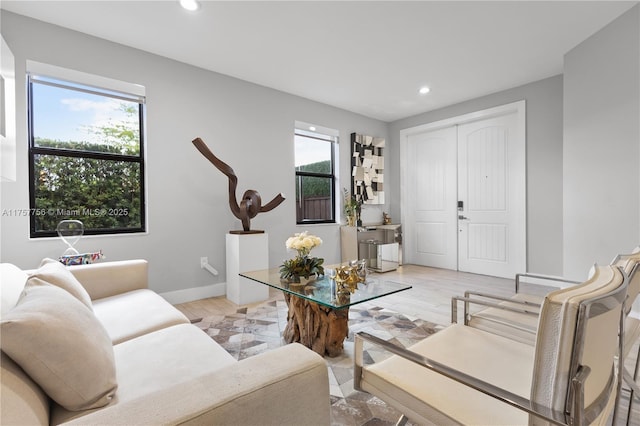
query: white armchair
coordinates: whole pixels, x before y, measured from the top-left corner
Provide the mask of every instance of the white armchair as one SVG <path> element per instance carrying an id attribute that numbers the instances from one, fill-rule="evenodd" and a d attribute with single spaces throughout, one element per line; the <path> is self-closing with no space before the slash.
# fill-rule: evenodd
<path id="1" fill-rule="evenodd" d="M 617 382 L 616 355 L 620 347 L 618 336 L 627 289 L 626 275 L 616 266 L 595 267 L 593 277 L 581 284 L 549 293 L 541 304 L 538 330 L 534 346 L 469 326 L 454 324 L 407 349 L 397 346 L 366 333 L 356 334 L 354 384 L 356 389 L 373 394 L 402 412 L 411 420 L 420 424 L 489 424 L 493 425 L 556 424 L 604 424 L 615 405 Z M 365 365 L 363 351 L 365 342 L 383 347 L 394 355 L 373 365 Z"/>
<path id="2" fill-rule="evenodd" d="M 453 297 L 452 302 L 452 322 L 457 322 L 458 315 L 457 310 L 458 303 L 463 303 L 464 309 L 464 324 L 502 335 L 531 345 L 535 344 L 538 322 L 539 310 L 543 297 L 521 292 L 521 282 L 523 277 L 534 278 L 539 282 L 557 284 L 561 289 L 578 283 L 574 281 L 570 281 L 560 278 L 529 274 L 517 274 L 515 282 L 515 296 L 508 298 L 482 293 L 465 292 L 465 297 Z M 624 361 L 628 358 L 635 343 L 640 337 L 640 319 L 636 316 L 630 315 L 633 303 L 640 293 L 640 247 L 636 247 L 630 254 L 617 255 L 610 264 L 621 268 L 627 274 L 629 282 L 625 307 L 624 338 L 622 342 L 622 380 L 629 387 L 630 395 L 627 416 L 627 425 L 630 422 L 634 397 L 640 397 L 640 389 L 637 384 L 637 380 L 640 369 L 640 353 L 636 354 L 634 371 L 632 375 L 624 366 Z M 469 306 L 475 304 L 484 307 L 472 313 Z M 618 407 L 616 406 L 614 421 L 618 418 Z"/>

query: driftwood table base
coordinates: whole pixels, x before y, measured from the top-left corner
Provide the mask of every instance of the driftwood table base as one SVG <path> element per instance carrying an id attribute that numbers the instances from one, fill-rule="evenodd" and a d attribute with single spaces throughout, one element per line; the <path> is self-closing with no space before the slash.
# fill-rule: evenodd
<path id="1" fill-rule="evenodd" d="M 288 321 L 283 334 L 283 338 L 287 343 L 298 342 L 313 350 L 322 356 L 326 355 L 333 357 L 340 355 L 343 351 L 343 343 L 348 334 L 348 308 L 333 309 L 290 294 L 285 293 L 284 297 L 288 307 Z"/>

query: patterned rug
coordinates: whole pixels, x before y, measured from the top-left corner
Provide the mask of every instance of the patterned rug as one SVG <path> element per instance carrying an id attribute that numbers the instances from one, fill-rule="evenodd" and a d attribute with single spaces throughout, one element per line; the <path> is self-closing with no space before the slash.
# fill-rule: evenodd
<path id="1" fill-rule="evenodd" d="M 394 425 L 401 414 L 377 398 L 353 389 L 353 342 L 355 333 L 365 331 L 378 337 L 406 347 L 440 330 L 441 326 L 415 318 L 410 318 L 398 313 L 366 304 L 351 307 L 349 314 L 349 335 L 344 344 L 344 353 L 337 357 L 325 357 L 328 367 L 331 398 L 331 415 L 332 425 Z M 233 314 L 206 317 L 196 324 L 237 359 L 240 360 L 283 345 L 281 335 L 286 324 L 287 314 L 287 306 L 283 299 L 263 303 L 251 308 L 242 307 Z M 372 348 L 364 351 L 365 360 L 379 361 L 389 354 Z"/>

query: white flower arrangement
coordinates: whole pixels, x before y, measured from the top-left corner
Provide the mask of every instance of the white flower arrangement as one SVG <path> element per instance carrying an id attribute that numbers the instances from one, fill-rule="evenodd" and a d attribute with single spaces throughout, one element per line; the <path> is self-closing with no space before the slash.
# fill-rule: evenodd
<path id="1" fill-rule="evenodd" d="M 298 256 L 305 256 L 309 254 L 312 249 L 321 245 L 322 243 L 322 239 L 318 237 L 313 235 L 309 235 L 307 231 L 301 233 L 297 233 L 292 237 L 288 238 L 286 241 L 286 248 L 290 250 L 295 250 L 298 252 Z"/>
<path id="2" fill-rule="evenodd" d="M 296 282 L 300 282 L 300 277 L 308 278 L 312 276 L 319 276 L 324 274 L 324 270 L 323 266 L 324 259 L 315 257 L 309 257 L 309 254 L 312 249 L 322 244 L 322 239 L 314 235 L 310 235 L 306 232 L 302 232 L 294 235 L 286 240 L 286 247 L 290 250 L 294 250 L 298 253 L 295 258 L 283 261 L 280 271 L 281 278 Z"/>

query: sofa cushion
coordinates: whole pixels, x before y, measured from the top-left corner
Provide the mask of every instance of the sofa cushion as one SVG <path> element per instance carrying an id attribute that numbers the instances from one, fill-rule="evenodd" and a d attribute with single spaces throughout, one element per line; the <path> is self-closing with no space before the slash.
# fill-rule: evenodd
<path id="1" fill-rule="evenodd" d="M 45 258 L 41 263 L 38 269 L 33 272 L 30 276 L 29 281 L 34 281 L 39 284 L 48 283 L 61 288 L 67 291 L 90 309 L 92 309 L 92 303 L 89 295 L 82 285 L 67 268 L 61 263 L 53 259 Z"/>
<path id="2" fill-rule="evenodd" d="M 190 324 L 182 324 L 163 329 L 135 338 L 114 346 L 114 350 L 117 369 L 118 392 L 109 407 L 128 402 L 193 379 L 236 363 L 235 359 L 202 330 Z M 76 417 L 79 413 L 70 412 L 54 404 L 52 408 L 52 424 L 62 423 Z M 215 382 L 210 386 L 216 386 Z"/>
<path id="3" fill-rule="evenodd" d="M 5 353 L 1 353 L 0 365 L 1 371 L 0 408 L 0 424 L 5 425 L 49 425 L 49 413 L 50 403 L 48 397 L 40 387 L 10 358 Z"/>
<path id="4" fill-rule="evenodd" d="M 182 324 L 160 330 L 114 346 L 115 357 L 118 369 L 118 378 L 121 382 L 122 392 L 118 393 L 118 398 L 132 398 L 158 390 L 175 383 L 183 382 L 207 373 L 237 362 L 230 354 L 203 331 L 191 324 Z"/>
<path id="5" fill-rule="evenodd" d="M 114 261 L 72 266 L 70 270 L 73 274 L 83 285 L 93 300 L 104 298 L 128 292 L 134 290 L 148 288 L 148 261 L 140 259 L 133 260 Z"/>
<path id="6" fill-rule="evenodd" d="M 4 314 L 10 311 L 15 306 L 19 299 L 28 278 L 28 274 L 13 264 L 3 263 L 0 266 L 0 294 L 1 300 L 0 311 L 0 315 L 4 316 Z"/>
<path id="7" fill-rule="evenodd" d="M 2 350 L 24 369 L 27 374 L 55 401 L 70 410 L 83 410 L 108 404 L 112 399 L 117 387 L 113 348 L 108 335 L 93 313 L 84 305 L 66 291 L 53 285 L 28 282 L 16 306 L 4 316 L 0 324 L 2 335 Z"/>
<path id="8" fill-rule="evenodd" d="M 329 383 L 326 362 L 321 356 L 298 343 L 292 343 L 245 359 L 215 371 L 155 392 L 143 398 L 112 404 L 66 423 L 65 426 L 110 425 L 239 425 L 280 426 L 285 425 L 330 425 Z"/>
<path id="9" fill-rule="evenodd" d="M 188 318 L 155 292 L 147 289 L 131 291 L 102 299 L 94 300 L 93 307 L 95 315 L 105 328 L 111 339 L 113 344 L 118 344 L 131 339 L 160 329 L 179 324 L 189 323 Z"/>

